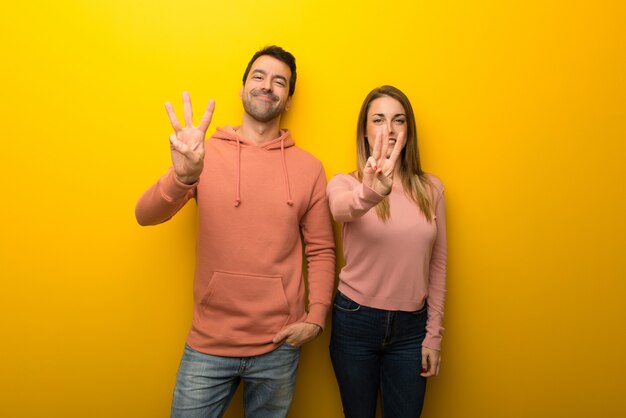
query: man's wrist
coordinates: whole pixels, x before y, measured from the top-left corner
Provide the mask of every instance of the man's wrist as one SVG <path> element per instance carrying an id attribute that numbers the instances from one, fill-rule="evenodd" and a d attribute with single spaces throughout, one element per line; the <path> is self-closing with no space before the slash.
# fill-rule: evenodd
<path id="1" fill-rule="evenodd" d="M 189 186 L 195 184 L 198 180 L 198 178 L 191 177 L 187 176 L 180 176 L 176 175 L 176 178 L 179 182 Z"/>

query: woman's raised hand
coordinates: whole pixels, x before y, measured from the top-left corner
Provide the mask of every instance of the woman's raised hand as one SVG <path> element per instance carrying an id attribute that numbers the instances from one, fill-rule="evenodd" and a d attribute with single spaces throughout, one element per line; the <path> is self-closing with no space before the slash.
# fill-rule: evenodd
<path id="1" fill-rule="evenodd" d="M 363 183 L 381 195 L 387 195 L 391 192 L 396 164 L 403 148 L 405 140 L 405 136 L 403 132 L 399 132 L 388 158 L 389 148 L 389 132 L 383 132 L 379 131 L 376 135 L 372 153 L 368 159 L 363 170 Z"/>

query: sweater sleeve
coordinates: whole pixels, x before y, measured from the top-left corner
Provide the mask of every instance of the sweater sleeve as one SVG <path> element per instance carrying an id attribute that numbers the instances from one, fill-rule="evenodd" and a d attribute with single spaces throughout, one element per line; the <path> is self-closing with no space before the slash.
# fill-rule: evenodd
<path id="1" fill-rule="evenodd" d="M 355 180 L 350 179 L 348 175 L 337 175 L 332 178 L 329 183 L 327 189 L 327 194 L 332 215 L 335 221 L 340 222 L 350 222 L 362 216 L 373 207 L 383 200 L 385 196 L 380 195 L 370 188 Z"/>
<path id="2" fill-rule="evenodd" d="M 331 219 L 328 208 L 328 204 L 325 193 L 326 187 L 326 179 L 324 171 L 320 163 L 320 171 L 316 180 L 308 209 L 301 220 L 301 225 L 308 268 L 308 313 L 306 322 L 318 325 L 324 330 L 328 310 L 331 302 L 335 275 L 335 245 Z"/>
<path id="3" fill-rule="evenodd" d="M 173 169 L 171 169 L 164 175 L 140 197 L 135 209 L 136 218 L 138 223 L 143 226 L 160 224 L 168 220 L 172 217 L 195 195 L 197 183 L 190 185 L 185 184 L 179 181 L 176 177 Z"/>
<path id="4" fill-rule="evenodd" d="M 423 346 L 440 351 L 442 336 L 444 329 L 442 325 L 444 313 L 444 304 L 446 288 L 446 277 L 447 255 L 446 233 L 445 202 L 443 192 L 443 187 L 437 179 L 435 190 L 437 190 L 436 207 L 435 211 L 436 219 L 437 233 L 431 254 L 429 275 L 428 296 L 427 302 L 428 306 L 428 315 L 426 331 L 426 335 Z"/>

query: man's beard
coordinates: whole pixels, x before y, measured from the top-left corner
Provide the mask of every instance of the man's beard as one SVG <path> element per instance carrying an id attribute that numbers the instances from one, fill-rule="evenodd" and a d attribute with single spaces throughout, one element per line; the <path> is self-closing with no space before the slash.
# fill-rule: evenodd
<path id="1" fill-rule="evenodd" d="M 254 90 L 248 95 L 244 95 L 243 102 L 244 110 L 257 121 L 262 122 L 269 122 L 282 114 L 285 108 L 285 102 L 276 107 L 273 107 L 268 104 L 262 104 L 260 105 L 254 101 L 254 96 L 261 95 L 265 95 L 270 97 L 275 104 L 279 99 L 277 96 L 270 92 L 260 90 Z"/>

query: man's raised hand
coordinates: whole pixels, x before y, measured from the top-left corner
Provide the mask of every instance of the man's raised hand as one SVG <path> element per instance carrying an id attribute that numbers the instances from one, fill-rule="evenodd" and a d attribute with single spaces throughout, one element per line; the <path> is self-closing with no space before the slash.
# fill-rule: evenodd
<path id="1" fill-rule="evenodd" d="M 205 152 L 204 143 L 206 132 L 210 124 L 215 106 L 215 102 L 212 98 L 208 103 L 206 110 L 198 126 L 193 126 L 193 118 L 192 107 L 189 93 L 185 91 L 182 95 L 183 97 L 183 113 L 185 125 L 184 128 L 177 118 L 171 103 L 166 102 L 165 107 L 171 124 L 175 132 L 169 136 L 173 167 L 178 180 L 187 184 L 193 184 L 198 180 L 203 168 L 203 161 Z"/>

